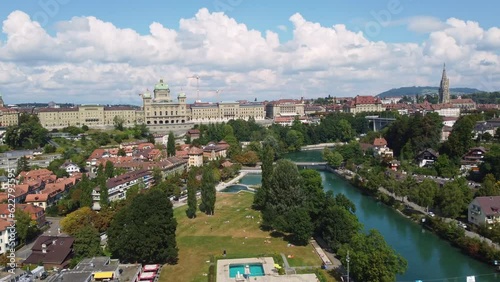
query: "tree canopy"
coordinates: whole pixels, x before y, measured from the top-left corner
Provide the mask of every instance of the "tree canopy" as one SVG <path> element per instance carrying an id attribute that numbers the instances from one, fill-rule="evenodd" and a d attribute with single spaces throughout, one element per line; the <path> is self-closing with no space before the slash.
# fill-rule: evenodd
<path id="1" fill-rule="evenodd" d="M 19 121 L 18 125 L 9 126 L 6 131 L 4 140 L 7 145 L 14 149 L 34 149 L 42 147 L 47 144 L 48 136 L 48 130 L 42 127 L 42 126 L 37 115 L 25 113 L 22 113 L 19 117 Z"/>
<path id="2" fill-rule="evenodd" d="M 338 252 L 340 256 L 343 265 L 347 265 L 346 257 L 349 251 L 350 267 L 353 278 L 357 281 L 372 282 L 391 282 L 396 280 L 396 274 L 403 274 L 407 268 L 407 261 L 400 255 L 395 252 L 385 241 L 382 235 L 376 230 L 370 230 L 369 234 L 358 233 L 353 237 L 351 243 L 342 245 Z"/>
<path id="3" fill-rule="evenodd" d="M 157 263 L 164 263 L 175 264 L 178 259 L 178 252 L 175 235 L 177 223 L 173 215 L 172 203 L 169 200 L 164 192 L 158 189 L 154 189 L 146 193 L 137 195 L 128 206 L 121 208 L 114 217 L 108 230 L 109 241 L 108 246 L 113 256 L 118 258 L 124 262 Z"/>

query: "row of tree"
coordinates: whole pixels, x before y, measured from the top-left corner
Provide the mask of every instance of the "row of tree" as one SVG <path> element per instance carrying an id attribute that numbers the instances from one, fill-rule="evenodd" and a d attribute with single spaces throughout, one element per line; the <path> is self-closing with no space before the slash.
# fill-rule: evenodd
<path id="1" fill-rule="evenodd" d="M 367 234 L 362 232 L 362 225 L 354 214 L 355 210 L 354 204 L 343 195 L 323 192 L 321 175 L 316 170 L 303 170 L 299 171 L 294 163 L 288 160 L 279 160 L 273 165 L 274 153 L 270 145 L 265 145 L 262 166 L 262 186 L 256 191 L 253 207 L 261 211 L 263 220 L 262 224 L 264 228 L 288 234 L 291 241 L 296 244 L 307 244 L 312 236 L 318 236 L 324 239 L 331 248 L 340 255 L 345 264 L 348 251 L 351 257 L 356 257 L 358 266 L 352 273 L 354 278 L 358 281 L 393 281 L 397 273 L 405 273 L 407 262 L 386 243 L 380 233 L 374 230 Z M 377 272 L 369 271 L 377 268 Z M 380 260 L 381 256 L 385 260 Z"/>

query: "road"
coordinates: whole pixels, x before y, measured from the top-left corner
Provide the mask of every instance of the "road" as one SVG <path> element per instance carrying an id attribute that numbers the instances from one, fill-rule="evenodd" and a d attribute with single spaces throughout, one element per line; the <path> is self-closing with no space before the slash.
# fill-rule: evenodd
<path id="1" fill-rule="evenodd" d="M 60 223 L 61 217 L 47 217 L 46 220 L 50 223 L 50 227 L 42 234 L 45 235 L 52 236 L 56 235 L 60 235 L 63 233 L 58 233 L 58 229 L 60 228 Z M 33 246 L 36 239 L 35 240 L 24 246 L 17 251 L 16 252 L 16 258 L 19 260 L 25 260 L 31 253 L 31 249 Z M 64 233 L 63 236 L 65 235 Z"/>

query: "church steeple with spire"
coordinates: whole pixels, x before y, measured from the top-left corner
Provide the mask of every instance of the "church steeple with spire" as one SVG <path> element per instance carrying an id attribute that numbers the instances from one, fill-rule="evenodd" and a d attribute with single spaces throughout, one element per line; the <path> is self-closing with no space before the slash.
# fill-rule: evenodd
<path id="1" fill-rule="evenodd" d="M 443 64 L 443 69 L 442 76 L 440 84 L 439 93 L 439 103 L 444 104 L 450 103 L 449 83 L 449 79 L 447 78 L 445 64 Z"/>

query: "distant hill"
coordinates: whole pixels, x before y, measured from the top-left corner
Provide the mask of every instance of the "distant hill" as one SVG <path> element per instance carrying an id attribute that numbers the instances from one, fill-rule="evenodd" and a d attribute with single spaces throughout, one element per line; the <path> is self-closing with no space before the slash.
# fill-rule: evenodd
<path id="1" fill-rule="evenodd" d="M 392 97 L 413 96 L 418 95 L 433 94 L 437 94 L 439 87 L 423 86 L 414 86 L 412 87 L 404 87 L 392 89 L 381 93 L 375 96 L 377 96 L 381 98 Z M 460 95 L 476 93 L 481 91 L 477 89 L 473 88 L 450 88 L 450 95 Z"/>

